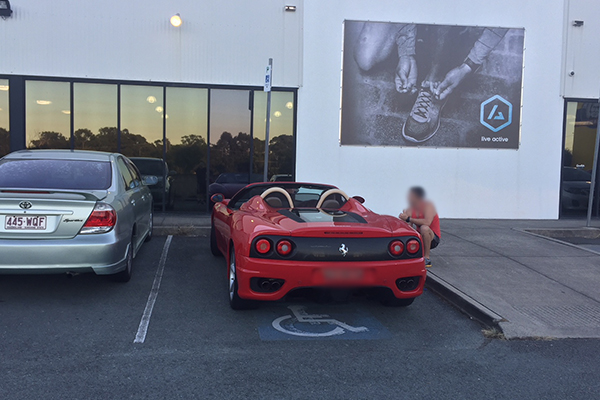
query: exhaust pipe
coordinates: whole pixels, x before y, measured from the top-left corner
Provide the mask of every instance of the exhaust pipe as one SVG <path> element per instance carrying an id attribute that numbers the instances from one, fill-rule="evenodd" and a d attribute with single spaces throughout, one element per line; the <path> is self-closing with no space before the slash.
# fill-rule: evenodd
<path id="1" fill-rule="evenodd" d="M 281 283 L 277 281 L 273 281 L 271 284 L 271 289 L 274 291 L 276 291 L 280 289 L 281 285 Z"/>
<path id="2" fill-rule="evenodd" d="M 272 286 L 271 282 L 267 280 L 263 280 L 260 285 L 262 289 L 266 291 L 270 291 L 272 287 Z"/>

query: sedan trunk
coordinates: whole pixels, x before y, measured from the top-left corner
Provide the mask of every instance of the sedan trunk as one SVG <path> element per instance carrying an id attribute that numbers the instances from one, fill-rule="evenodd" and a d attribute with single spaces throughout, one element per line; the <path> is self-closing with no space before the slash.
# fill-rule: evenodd
<path id="1" fill-rule="evenodd" d="M 71 238 L 77 235 L 83 226 L 99 200 L 107 195 L 107 191 L 83 192 L 50 190 L 46 191 L 18 191 L 2 190 L 0 194 L 0 239 L 62 239 Z"/>

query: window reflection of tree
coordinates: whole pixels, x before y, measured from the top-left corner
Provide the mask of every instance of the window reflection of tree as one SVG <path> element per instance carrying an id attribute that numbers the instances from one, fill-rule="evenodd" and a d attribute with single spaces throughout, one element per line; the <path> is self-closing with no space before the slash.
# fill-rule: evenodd
<path id="1" fill-rule="evenodd" d="M 10 139 L 9 132 L 4 128 L 0 127 L 0 157 L 2 157 L 10 152 Z"/>
<path id="2" fill-rule="evenodd" d="M 234 136 L 228 132 L 223 132 L 217 142 L 211 145 L 211 159 L 210 166 L 211 180 L 215 179 L 221 172 L 248 172 L 250 158 L 250 134 L 241 132 Z M 180 174 L 206 174 L 206 157 L 207 143 L 204 137 L 192 134 L 182 137 L 180 144 L 173 144 L 167 139 L 167 162 L 170 168 Z M 269 176 L 276 174 L 292 174 L 294 169 L 294 140 L 292 135 L 280 135 L 270 139 L 269 170 Z M 90 129 L 79 129 L 74 132 L 74 144 L 76 149 L 115 152 L 117 147 L 118 132 L 116 127 L 102 127 L 96 135 Z M 142 135 L 129 132 L 128 128 L 121 131 L 121 151 L 124 155 L 132 157 L 147 157 L 162 158 L 163 150 L 162 140 L 157 140 L 151 143 Z M 66 149 L 70 148 L 69 138 L 61 133 L 50 131 L 44 131 L 39 134 L 37 139 L 31 140 L 29 148 L 36 149 Z M 254 138 L 253 143 L 254 147 L 253 168 L 253 173 L 262 173 L 264 162 L 264 140 Z M 4 151 L 8 154 L 8 132 L 0 127 L 0 155 Z"/>

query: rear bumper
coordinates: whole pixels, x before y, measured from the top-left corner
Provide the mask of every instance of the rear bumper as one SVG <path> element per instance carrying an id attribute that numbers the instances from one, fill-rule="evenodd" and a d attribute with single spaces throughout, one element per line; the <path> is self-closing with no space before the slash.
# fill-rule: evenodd
<path id="1" fill-rule="evenodd" d="M 88 235 L 79 235 L 71 239 L 51 240 L 0 240 L 0 274 L 47 274 L 73 272 L 94 272 L 99 275 L 113 274 L 124 270 L 126 265 L 126 255 L 129 244 L 127 240 L 119 240 L 114 230 L 106 234 Z"/>
<path id="2" fill-rule="evenodd" d="M 413 298 L 422 294 L 426 277 L 424 258 L 405 260 L 362 262 L 306 262 L 259 259 L 236 255 L 236 267 L 238 283 L 238 293 L 241 298 L 259 300 L 279 300 L 292 290 L 300 288 L 329 287 L 385 287 L 390 289 L 397 298 Z M 364 277 L 360 281 L 344 282 L 329 282 L 324 279 L 324 270 L 332 271 L 336 269 L 363 269 Z M 251 278 L 262 278 L 281 279 L 285 281 L 281 288 L 277 291 L 272 293 L 264 293 L 253 291 L 250 285 Z M 401 291 L 396 285 L 396 280 L 409 277 L 420 277 L 420 281 L 416 289 L 411 291 Z"/>

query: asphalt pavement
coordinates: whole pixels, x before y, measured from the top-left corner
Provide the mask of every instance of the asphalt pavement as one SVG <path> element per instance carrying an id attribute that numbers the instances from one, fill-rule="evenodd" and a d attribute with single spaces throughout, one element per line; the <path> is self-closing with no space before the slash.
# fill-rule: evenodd
<path id="1" fill-rule="evenodd" d="M 207 237 L 173 237 L 166 252 L 165 237 L 155 237 L 136 257 L 132 281 L 124 285 L 90 274 L 74 276 L 0 276 L 0 399 L 322 399 L 426 398 L 445 399 L 540 399 L 594 399 L 600 392 L 600 340 L 509 341 L 485 337 L 480 325 L 428 291 L 408 308 L 387 308 L 365 297 L 355 297 L 343 303 L 317 303 L 307 298 L 262 305 L 259 309 L 241 312 L 230 310 L 227 300 L 227 272 L 224 259 L 210 256 Z M 315 316 L 311 323 L 293 323 L 297 310 Z M 141 329 L 146 329 L 143 343 L 133 343 Z"/>

